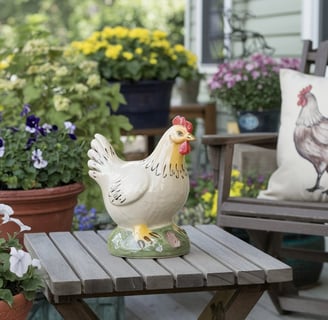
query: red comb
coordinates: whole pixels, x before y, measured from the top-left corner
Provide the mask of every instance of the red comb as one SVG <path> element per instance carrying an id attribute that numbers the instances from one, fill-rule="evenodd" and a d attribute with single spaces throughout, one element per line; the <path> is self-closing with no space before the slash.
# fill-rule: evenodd
<path id="1" fill-rule="evenodd" d="M 307 103 L 307 99 L 306 99 L 305 95 L 311 91 L 312 87 L 312 85 L 308 85 L 308 86 L 304 88 L 299 92 L 298 96 L 299 100 L 298 100 L 297 104 L 303 106 Z"/>
<path id="2" fill-rule="evenodd" d="M 186 127 L 187 131 L 190 133 L 192 133 L 193 129 L 193 127 L 192 123 L 186 120 L 185 117 L 181 116 L 177 115 L 179 116 L 177 116 L 172 120 L 172 124 L 175 125 L 181 125 L 185 127 Z"/>
<path id="3" fill-rule="evenodd" d="M 312 85 L 308 85 L 308 86 L 304 88 L 300 91 L 299 95 L 304 95 L 309 92 L 311 91 L 312 87 Z"/>

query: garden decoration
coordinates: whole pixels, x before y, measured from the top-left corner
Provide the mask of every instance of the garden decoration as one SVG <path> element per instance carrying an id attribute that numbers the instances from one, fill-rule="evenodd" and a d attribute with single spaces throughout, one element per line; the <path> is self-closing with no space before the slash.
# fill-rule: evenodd
<path id="1" fill-rule="evenodd" d="M 121 104 L 117 112 L 128 117 L 135 129 L 156 128 L 166 128 L 169 123 L 169 112 L 172 87 L 176 78 L 191 79 L 197 74 L 197 57 L 180 44 L 173 45 L 169 41 L 165 32 L 158 30 L 152 31 L 142 28 L 129 29 L 124 27 L 106 27 L 99 31 L 92 33 L 90 37 L 82 41 L 73 41 L 72 46 L 83 53 L 89 59 L 93 59 L 99 63 L 100 74 L 111 83 L 119 82 L 121 86 L 121 92 L 127 101 L 126 105 Z"/>
<path id="2" fill-rule="evenodd" d="M 0 311 L 1 319 L 16 320 L 25 320 L 29 311 L 32 307 L 32 301 L 35 297 L 36 293 L 43 287 L 43 283 L 37 269 L 41 269 L 40 261 L 36 259 L 32 259 L 29 253 L 23 250 L 16 237 L 17 233 L 9 235 L 8 239 L 0 237 L 0 252 L 1 258 L 0 281 Z M 14 212 L 12 208 L 5 204 L 0 204 L 0 213 L 2 217 L 1 227 L 7 224 L 16 224 L 19 228 L 19 232 L 32 229 L 23 223 L 18 219 L 13 217 Z"/>
<path id="3" fill-rule="evenodd" d="M 274 132 L 278 130 L 281 102 L 281 97 L 279 75 L 279 70 L 283 68 L 298 69 L 300 64 L 299 59 L 293 58 L 288 58 L 274 59 L 273 57 L 262 54 L 255 54 L 247 58 L 234 60 L 219 64 L 217 71 L 209 81 L 208 83 L 211 96 L 218 99 L 223 103 L 229 106 L 239 116 L 238 123 L 241 132 L 252 132 L 269 131 Z"/>
<path id="4" fill-rule="evenodd" d="M 108 242 L 110 252 L 114 255 L 126 257 L 157 258 L 164 257 L 179 256 L 189 252 L 190 245 L 188 237 L 185 231 L 172 222 L 173 217 L 183 206 L 187 199 L 189 191 L 189 180 L 188 173 L 185 163 L 185 155 L 190 152 L 190 141 L 194 140 L 192 133 L 192 124 L 183 117 L 178 116 L 173 119 L 172 125 L 164 134 L 152 154 L 143 160 L 135 161 L 124 161 L 118 158 L 112 147 L 103 135 L 97 134 L 91 143 L 91 148 L 88 153 L 90 159 L 88 163 L 90 177 L 98 183 L 102 191 L 104 201 L 107 211 L 118 226 L 111 232 Z"/>
<path id="5" fill-rule="evenodd" d="M 0 135 L 0 201 L 12 206 L 16 215 L 23 223 L 31 226 L 34 232 L 67 231 L 72 228 L 73 211 L 76 204 L 78 194 L 82 192 L 84 188 L 81 183 L 84 148 L 83 143 L 78 140 L 74 133 L 75 127 L 71 122 L 65 122 L 63 126 L 51 125 L 46 123 L 42 124 L 40 118 L 31 113 L 32 106 L 25 104 L 21 112 L 8 127 L 1 122 Z M 1 229 L 4 235 L 18 231 L 15 224 L 5 224 Z M 22 241 L 22 232 L 18 237 Z"/>

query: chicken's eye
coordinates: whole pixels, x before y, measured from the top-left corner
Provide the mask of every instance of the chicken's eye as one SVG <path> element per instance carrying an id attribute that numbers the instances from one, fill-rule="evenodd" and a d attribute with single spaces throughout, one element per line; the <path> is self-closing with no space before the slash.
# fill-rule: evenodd
<path id="1" fill-rule="evenodd" d="M 177 134 L 179 137 L 183 136 L 183 132 L 179 130 L 178 129 Z"/>

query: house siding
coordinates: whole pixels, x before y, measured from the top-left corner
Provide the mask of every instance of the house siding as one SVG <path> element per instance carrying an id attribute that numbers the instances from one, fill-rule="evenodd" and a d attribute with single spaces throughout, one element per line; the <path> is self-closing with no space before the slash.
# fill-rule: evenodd
<path id="1" fill-rule="evenodd" d="M 275 49 L 274 56 L 279 57 L 288 56 L 295 57 L 299 57 L 302 49 L 301 32 L 301 17 L 302 1 L 296 0 L 259 0 L 239 1 L 235 0 L 233 3 L 233 8 L 238 11 L 246 10 L 253 15 L 246 23 L 245 29 L 260 32 L 265 38 L 269 46 L 273 47 Z"/>
<path id="2" fill-rule="evenodd" d="M 240 11 L 248 11 L 252 16 L 246 21 L 245 29 L 261 33 L 265 38 L 269 46 L 274 47 L 274 57 L 281 57 L 287 56 L 292 57 L 299 57 L 302 49 L 301 30 L 301 17 L 302 1 L 298 0 L 232 0 L 232 6 L 233 10 Z M 197 0 L 186 0 L 186 31 L 185 46 L 197 54 L 198 54 L 197 43 L 197 39 L 200 35 L 199 30 L 197 25 L 199 16 L 198 15 Z M 238 52 L 238 44 L 234 47 Z M 234 53 L 238 55 L 237 51 Z"/>

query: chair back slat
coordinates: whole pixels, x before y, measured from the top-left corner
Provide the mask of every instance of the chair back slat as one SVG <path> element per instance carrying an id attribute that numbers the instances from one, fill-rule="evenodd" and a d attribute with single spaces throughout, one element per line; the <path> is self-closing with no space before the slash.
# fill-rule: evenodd
<path id="1" fill-rule="evenodd" d="M 311 66 L 314 65 L 314 69 L 313 74 L 317 76 L 325 76 L 328 62 L 328 40 L 324 41 L 320 43 L 318 49 L 313 49 L 313 45 L 311 40 L 303 40 L 303 48 L 301 58 L 300 71 L 307 74 L 311 74 Z"/>

